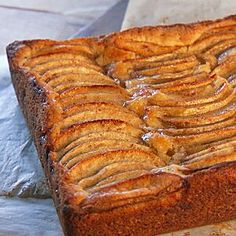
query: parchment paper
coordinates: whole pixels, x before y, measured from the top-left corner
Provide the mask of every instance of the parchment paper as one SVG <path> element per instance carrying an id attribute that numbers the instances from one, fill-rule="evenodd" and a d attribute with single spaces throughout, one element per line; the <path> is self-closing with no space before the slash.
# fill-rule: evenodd
<path id="1" fill-rule="evenodd" d="M 130 0 L 123 23 L 122 29 L 126 29 L 132 27 L 139 26 L 163 24 L 161 25 L 180 23 L 189 23 L 198 21 L 202 20 L 206 20 L 220 18 L 229 15 L 236 14 L 236 0 Z"/>
<path id="2" fill-rule="evenodd" d="M 81 30 L 86 26 L 94 21 L 118 1 L 119 0 L 9 0 L 0 0 L 0 54 L 4 54 L 6 45 L 15 40 L 44 38 L 57 39 L 65 39 Z"/>
<path id="3" fill-rule="evenodd" d="M 130 0 L 125 16 L 122 26 L 122 29 L 126 29 L 132 27 L 138 26 L 153 25 L 162 25 L 178 23 L 189 23 L 198 21 L 203 20 L 220 18 L 232 14 L 236 14 L 236 0 Z M 236 236 L 236 220 L 232 221 L 219 224 L 201 227 L 196 228 L 167 234 L 164 236 Z"/>
<path id="4" fill-rule="evenodd" d="M 28 235 L 37 236 L 63 236 L 62 232 L 56 213 L 55 209 L 52 204 L 52 200 L 50 199 L 41 200 L 37 199 L 28 199 L 8 198 L 0 197 L 0 236 L 30 236 Z"/>
<path id="5" fill-rule="evenodd" d="M 11 83 L 6 56 L 0 56 L 0 179 L 0 236 L 46 235 L 51 236 L 62 235 L 60 226 L 56 212 L 51 199 L 39 199 L 42 198 L 49 198 L 50 195 L 46 186 L 43 172 L 35 150 L 35 147 L 30 137 L 16 99 L 14 91 Z"/>
<path id="6" fill-rule="evenodd" d="M 5 181 L 0 181 L 0 196 L 4 195 L 8 196 L 29 197 L 46 198 L 50 196 L 47 189 L 44 179 L 44 175 L 39 161 L 37 157 L 35 147 L 30 136 L 18 104 L 13 87 L 11 83 L 10 78 L 6 56 L 1 56 L 0 59 L 0 129 L 0 153 L 1 157 L 0 166 L 0 178 Z"/>

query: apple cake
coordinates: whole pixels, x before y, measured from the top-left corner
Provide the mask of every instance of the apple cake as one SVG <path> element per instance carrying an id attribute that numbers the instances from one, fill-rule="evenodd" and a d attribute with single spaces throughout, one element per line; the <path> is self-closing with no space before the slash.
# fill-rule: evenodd
<path id="1" fill-rule="evenodd" d="M 135 28 L 104 36 L 60 41 L 40 40 L 17 41 L 7 46 L 7 51 L 12 79 L 18 100 L 36 145 L 65 235 L 153 235 L 232 219 L 236 218 L 236 95 L 236 16 L 230 16 L 224 19 L 188 24 Z"/>

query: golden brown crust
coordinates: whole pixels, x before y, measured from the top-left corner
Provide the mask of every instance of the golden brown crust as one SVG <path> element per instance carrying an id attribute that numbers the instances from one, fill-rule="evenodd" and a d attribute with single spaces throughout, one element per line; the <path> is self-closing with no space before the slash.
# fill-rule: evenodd
<path id="1" fill-rule="evenodd" d="M 8 46 L 7 50 L 12 79 L 18 99 L 33 137 L 52 192 L 53 199 L 66 235 L 152 235 L 236 218 L 235 205 L 236 201 L 235 126 L 235 53 L 236 43 L 235 38 L 236 16 L 231 16 L 221 20 L 201 22 L 194 24 L 137 28 L 99 38 L 78 39 L 58 42 L 49 40 L 39 40 L 16 42 Z"/>

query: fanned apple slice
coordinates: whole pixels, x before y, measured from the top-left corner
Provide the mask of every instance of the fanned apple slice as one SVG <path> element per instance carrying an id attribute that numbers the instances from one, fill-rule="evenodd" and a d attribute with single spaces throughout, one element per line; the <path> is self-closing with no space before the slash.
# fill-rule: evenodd
<path id="1" fill-rule="evenodd" d="M 184 107 L 190 106 L 197 105 L 214 102 L 214 101 L 219 100 L 224 97 L 232 91 L 232 87 L 228 84 L 226 80 L 220 80 L 222 81 L 218 81 L 218 83 L 213 86 L 213 91 L 209 91 L 209 93 L 205 93 L 205 96 L 201 96 L 200 99 L 198 95 L 196 96 L 184 97 L 180 95 L 172 94 L 167 94 L 160 91 L 158 91 L 154 94 L 148 97 L 148 103 L 152 105 L 167 106 L 171 107 L 186 106 Z"/>
<path id="2" fill-rule="evenodd" d="M 75 52 L 71 52 L 67 51 L 69 52 L 57 53 L 50 52 L 48 53 L 43 55 L 39 55 L 31 57 L 24 65 L 29 67 L 32 68 L 39 66 L 43 64 L 55 61 L 55 62 L 59 62 L 61 58 L 62 61 L 71 60 L 85 62 L 92 64 L 94 64 L 93 60 L 85 56 L 79 54 Z"/>
<path id="3" fill-rule="evenodd" d="M 141 139 L 138 137 L 131 136 L 129 132 L 125 133 L 126 132 L 108 131 L 103 131 L 105 132 L 99 131 L 97 132 L 86 134 L 81 137 L 79 137 L 70 143 L 62 149 L 56 153 L 53 154 L 56 158 L 57 161 L 64 155 L 75 147 L 84 143 L 94 142 L 98 140 L 102 140 L 107 139 L 122 141 L 140 144 L 142 143 Z"/>
<path id="4" fill-rule="evenodd" d="M 127 89 L 128 92 L 134 96 L 140 95 L 140 91 L 146 91 L 150 90 L 151 92 L 149 95 L 155 94 L 157 90 L 158 91 L 161 90 L 159 91 L 166 93 L 176 93 L 177 95 L 188 96 L 188 94 L 191 94 L 191 96 L 194 94 L 194 90 L 198 89 L 202 89 L 205 93 L 205 88 L 206 86 L 211 84 L 212 83 L 216 80 L 216 76 L 210 76 L 205 73 L 201 73 L 199 74 L 183 78 L 181 78 L 178 80 L 159 84 L 147 85 L 148 86 L 143 85 L 137 86 L 130 89 Z"/>
<path id="5" fill-rule="evenodd" d="M 232 102 L 235 97 L 235 93 L 231 92 L 229 96 L 225 96 L 220 100 L 214 101 L 214 103 L 206 103 L 193 106 L 188 106 L 186 107 L 182 106 L 176 107 L 163 107 L 156 105 L 147 107 L 146 111 L 145 112 L 145 121 L 150 125 L 149 119 L 150 120 L 151 120 L 155 117 L 176 117 L 185 116 L 183 117 L 190 116 L 196 116 L 203 115 L 206 113 L 218 110 L 226 106 Z"/>
<path id="6" fill-rule="evenodd" d="M 128 80 L 126 79 L 136 78 L 140 76 L 147 76 L 160 74 L 165 73 L 169 73 L 180 72 L 185 70 L 189 70 L 196 66 L 200 64 L 196 56 L 181 56 L 183 57 L 169 56 L 167 53 L 165 60 L 163 61 L 162 62 L 160 57 L 151 57 L 146 59 L 138 60 L 140 61 L 135 61 L 119 62 L 111 66 L 108 71 L 108 75 L 112 76 L 113 78 L 117 78 L 121 80 Z M 152 71 L 157 71 L 157 73 L 152 73 Z M 159 69 L 158 71 L 156 70 Z"/>
<path id="7" fill-rule="evenodd" d="M 95 85 L 91 86 L 83 86 L 74 88 L 67 90 L 60 94 L 60 98 L 62 99 L 67 98 L 70 96 L 73 96 L 82 94 L 97 93 L 95 92 L 100 93 L 98 92 L 109 94 L 107 93 L 114 94 L 120 94 L 124 96 L 124 97 L 128 97 L 129 95 L 126 90 L 119 86 L 115 85 L 108 85 L 104 86 Z"/>
<path id="8" fill-rule="evenodd" d="M 182 93 L 182 91 L 195 89 L 206 86 L 213 82 L 216 78 L 215 76 L 206 76 L 206 74 L 204 73 L 194 76 L 189 78 L 185 80 L 173 82 L 175 85 L 174 87 L 173 84 L 169 84 L 157 85 L 151 86 L 155 89 L 159 89 L 164 92 L 173 92 Z M 187 80 L 189 79 L 190 81 Z"/>
<path id="9" fill-rule="evenodd" d="M 166 89 L 174 87 L 181 87 L 185 85 L 185 83 L 187 87 L 189 85 L 201 83 L 201 80 L 205 79 L 206 81 L 209 76 L 206 72 L 201 72 L 203 73 L 194 74 L 196 75 L 191 75 L 187 77 L 183 77 L 173 81 L 170 81 L 158 84 L 153 85 L 152 87 L 156 89 Z M 177 88 L 176 90 L 178 90 Z"/>
<path id="10" fill-rule="evenodd" d="M 105 75 L 95 69 L 79 65 L 77 66 L 66 66 L 60 67 L 53 69 L 50 70 L 44 73 L 42 77 L 41 75 L 41 80 L 46 82 L 47 83 L 55 77 L 62 76 L 60 75 L 71 73 L 76 73 L 91 74 Z"/>
<path id="11" fill-rule="evenodd" d="M 136 69 L 141 68 L 145 65 L 147 65 L 153 62 L 158 62 L 170 60 L 175 60 L 173 59 L 177 58 L 177 55 L 170 53 L 171 54 L 167 54 L 156 56 L 154 56 L 142 58 L 138 58 L 125 60 L 119 61 L 108 66 L 108 75 L 114 78 L 118 78 L 125 81 L 125 80 L 130 79 L 128 74 Z"/>
<path id="12" fill-rule="evenodd" d="M 159 75 L 147 77 L 143 77 L 135 79 L 126 80 L 125 83 L 125 87 L 128 89 L 142 85 L 156 84 L 163 83 L 186 77 L 192 75 L 193 70 L 185 70 L 180 72 L 174 73 L 167 73 Z"/>
<path id="13" fill-rule="evenodd" d="M 168 136 L 171 138 L 177 143 L 183 145 L 188 146 L 202 144 L 220 140 L 231 137 L 235 135 L 236 135 L 236 126 L 234 125 L 232 126 L 226 127 L 221 129 L 208 131 L 203 133 L 190 135 L 176 136 Z"/>
<path id="14" fill-rule="evenodd" d="M 66 41 L 68 42 L 57 43 L 59 42 L 52 42 L 51 45 L 45 46 L 41 49 L 37 51 L 32 55 L 35 56 L 43 56 L 48 54 L 49 53 L 57 54 L 64 53 L 73 52 L 80 55 L 86 56 L 92 58 L 94 57 L 93 53 L 92 48 L 85 44 L 86 43 L 82 44 L 77 42 L 74 43 L 70 42 Z"/>
<path id="15" fill-rule="evenodd" d="M 118 104 L 123 105 L 126 101 L 126 97 L 120 94 L 106 93 L 92 93 L 86 94 L 80 94 L 76 95 L 66 98 L 61 99 L 61 105 L 64 110 L 69 109 L 75 106 L 79 106 L 86 103 L 101 102 L 109 103 L 114 104 Z"/>
<path id="16" fill-rule="evenodd" d="M 174 128 L 167 128 L 161 129 L 161 132 L 168 135 L 175 136 L 185 135 L 198 134 L 213 130 L 225 128 L 225 127 L 234 125 L 236 122 L 236 117 L 233 117 L 226 120 L 219 122 L 213 124 L 200 126 L 191 128 L 178 128 L 180 129 Z"/>
<path id="17" fill-rule="evenodd" d="M 136 128 L 129 124 L 125 122 L 117 120 L 99 120 L 95 121 L 91 121 L 83 123 L 78 124 L 60 133 L 60 136 L 56 135 L 51 137 L 52 149 L 52 151 L 58 151 L 65 147 L 72 142 L 77 139 L 85 135 L 86 135 L 97 132 L 117 132 L 124 133 L 136 138 L 140 137 L 143 133 L 143 130 L 141 129 Z"/>
<path id="18" fill-rule="evenodd" d="M 160 104 L 160 106 L 174 106 L 175 103 L 181 105 L 191 105 L 203 103 L 205 101 L 204 98 L 207 94 L 214 94 L 216 89 L 220 87 L 222 83 L 226 83 L 226 79 L 218 78 L 217 77 L 216 81 L 214 77 L 209 77 L 208 85 L 195 88 L 185 89 L 187 90 L 181 90 L 181 94 L 179 91 L 175 91 L 167 92 L 156 90 L 152 88 L 146 87 L 142 88 L 136 88 L 132 90 L 127 90 L 131 93 L 135 92 L 134 93 L 131 100 L 127 101 L 126 105 L 130 110 L 135 111 L 138 115 L 143 116 L 145 112 L 146 107 L 149 105 L 153 105 Z M 225 94 L 227 91 L 233 89 L 228 85 L 226 89 L 225 85 L 222 90 L 218 91 L 220 94 L 212 97 L 212 99 L 219 97 Z M 202 84 L 205 85 L 206 81 Z"/>
<path id="19" fill-rule="evenodd" d="M 217 143 L 212 144 L 212 146 L 205 149 L 203 149 L 203 150 L 193 154 L 186 156 L 184 159 L 185 162 L 188 162 L 192 160 L 194 161 L 195 158 L 198 158 L 206 154 L 208 154 L 216 151 L 225 149 L 226 148 L 233 148 L 235 147 L 236 149 L 236 141 L 234 137 L 234 140 L 230 141 L 230 139 L 227 143 L 227 141 L 221 144 L 217 144 Z"/>
<path id="20" fill-rule="evenodd" d="M 112 140 L 98 140 L 92 143 L 85 143 L 78 146 L 68 152 L 61 158 L 60 163 L 64 165 L 68 168 L 71 168 L 79 162 L 80 160 L 86 156 L 104 153 L 111 151 L 118 150 L 128 150 L 133 149 L 142 150 L 148 152 L 155 152 L 151 148 L 144 145 L 122 141 Z"/>
<path id="21" fill-rule="evenodd" d="M 149 145 L 155 149 L 160 157 L 164 159 L 170 160 L 174 158 L 177 159 L 174 161 L 181 162 L 185 160 L 186 154 L 192 154 L 198 152 L 202 150 L 200 147 L 205 144 L 212 143 L 216 142 L 234 137 L 236 134 L 236 129 L 235 124 L 234 126 L 226 127 L 221 129 L 208 131 L 203 133 L 197 134 L 199 133 L 188 135 L 183 135 L 175 136 L 167 135 L 162 132 L 153 131 L 148 133 L 143 136 L 144 141 Z"/>
<path id="22" fill-rule="evenodd" d="M 223 147 L 229 143 L 236 141 L 236 136 L 231 137 L 227 138 L 224 139 L 211 142 L 198 145 L 196 148 L 196 146 L 191 149 L 192 148 L 188 147 L 188 156 L 187 154 L 185 158 L 184 156 L 184 161 L 187 157 L 191 157 L 191 156 L 196 154 L 197 156 L 197 153 L 206 152 L 208 152 L 208 150 L 213 150 L 213 152 L 216 148 L 217 150 L 217 146 L 223 146 Z"/>
<path id="23" fill-rule="evenodd" d="M 154 173 L 150 172 L 145 174 L 122 181 L 117 183 L 115 182 L 103 188 L 91 195 L 91 197 L 82 202 L 82 208 L 89 212 L 90 211 L 96 209 L 96 211 L 106 211 L 106 210 L 124 206 L 128 204 L 136 204 L 140 202 L 148 201 L 153 199 L 153 196 L 157 196 L 160 194 L 168 194 L 176 192 L 181 189 L 184 185 L 184 181 L 182 177 L 176 174 L 169 173 L 163 172 L 165 173 Z M 123 189 L 126 189 L 125 196 Z M 102 194 L 102 198 L 101 199 L 100 194 Z"/>
<path id="24" fill-rule="evenodd" d="M 134 52 L 145 57 L 148 56 L 157 55 L 161 55 L 169 53 L 178 50 L 176 49 L 180 49 L 180 46 L 161 46 L 155 43 L 148 42 L 144 42 L 133 40 L 128 40 L 120 38 L 117 38 L 114 43 L 118 48 Z M 186 51 L 186 47 L 185 50 L 182 51 Z"/>
<path id="25" fill-rule="evenodd" d="M 66 84 L 62 84 L 58 86 L 53 89 L 54 91 L 60 94 L 67 90 L 70 90 L 77 87 L 94 86 L 100 86 L 115 85 L 115 82 L 111 80 L 109 81 L 103 81 L 99 79 L 96 82 L 96 79 L 91 76 L 89 77 L 92 79 L 84 79 L 84 81 L 80 81 L 68 82 Z"/>
<path id="26" fill-rule="evenodd" d="M 103 186 L 109 183 L 114 182 L 114 180 L 113 176 L 115 176 L 118 174 L 126 173 L 130 171 L 139 170 L 150 170 L 156 167 L 152 164 L 148 163 L 130 162 L 117 162 L 119 163 L 114 163 L 106 166 L 100 170 L 94 175 L 88 177 L 78 182 L 78 184 L 81 188 L 90 190 L 91 192 L 91 188 Z"/>
<path id="27" fill-rule="evenodd" d="M 178 128 L 185 127 L 195 127 L 199 126 L 212 124 L 218 122 L 228 119 L 236 114 L 236 103 L 234 102 L 231 103 L 224 107 L 219 110 L 207 113 L 208 114 L 203 115 L 188 117 L 164 117 L 160 118 L 156 117 L 152 117 L 153 121 L 151 122 L 155 122 L 160 123 L 164 124 L 161 127 L 169 125 L 169 126 L 180 127 Z"/>
<path id="28" fill-rule="evenodd" d="M 201 53 L 207 50 L 212 47 L 216 44 L 223 41 L 231 39 L 234 39 L 236 36 L 236 32 L 229 31 L 224 33 L 223 33 L 220 38 L 218 32 L 217 33 L 213 33 L 203 38 L 204 37 L 202 37 L 191 45 L 189 47 L 189 52 L 196 53 Z"/>
<path id="29" fill-rule="evenodd" d="M 94 85 L 92 86 L 85 86 L 72 88 L 67 90 L 63 91 L 60 95 L 61 106 L 66 109 L 75 105 L 86 103 L 97 102 L 107 102 L 114 103 L 123 104 L 129 96 L 125 90 L 118 86 L 114 85 L 98 86 Z"/>
<path id="30" fill-rule="evenodd" d="M 222 149 L 218 150 L 196 157 L 192 160 L 185 163 L 184 164 L 183 166 L 186 168 L 193 170 L 201 169 L 205 168 L 219 164 L 223 163 L 236 161 L 236 148 L 235 146 L 233 147 L 226 147 Z"/>
<path id="31" fill-rule="evenodd" d="M 89 103 L 91 104 L 81 104 L 81 105 L 84 109 L 85 110 L 78 111 L 78 113 L 71 115 L 68 116 L 61 121 L 55 124 L 54 127 L 57 128 L 57 127 L 61 129 L 62 130 L 70 127 L 75 124 L 80 123 L 96 120 L 101 120 L 112 119 L 124 121 L 128 123 L 129 123 L 135 127 L 141 127 L 144 123 L 139 117 L 131 112 L 127 112 L 127 110 L 122 108 L 122 106 L 117 106 L 117 104 L 101 103 Z M 85 106 L 82 105 L 87 105 L 87 111 Z M 73 108 L 76 108 L 81 106 L 77 106 Z"/>
<path id="32" fill-rule="evenodd" d="M 94 83 L 115 84 L 114 80 L 113 80 L 107 76 L 103 75 L 104 74 L 90 73 L 91 74 L 85 73 L 80 72 L 78 73 L 64 73 L 60 75 L 56 76 L 55 76 L 48 82 L 48 86 L 49 85 L 54 89 L 62 90 L 63 86 L 65 86 L 66 87 L 68 83 L 81 83 L 85 82 L 92 83 L 94 80 Z"/>
<path id="33" fill-rule="evenodd" d="M 75 76 L 73 82 L 73 77 L 70 77 L 66 83 L 63 83 L 59 84 L 53 88 L 54 91 L 58 93 L 62 93 L 65 90 L 72 89 L 70 88 L 77 87 L 87 86 L 98 85 L 102 86 L 109 85 L 115 85 L 115 82 L 112 80 L 107 79 L 94 75 L 96 76 L 88 75 L 82 75 L 80 76 Z"/>
<path id="34" fill-rule="evenodd" d="M 59 60 L 49 61 L 42 64 L 38 64 L 31 68 L 33 72 L 35 72 L 41 75 L 44 75 L 47 71 L 59 69 L 63 66 L 72 67 L 82 66 L 83 67 L 89 68 L 92 70 L 94 70 L 102 73 L 103 71 L 103 69 L 94 64 L 90 62 L 90 63 L 85 61 L 72 59 L 57 59 Z"/>
<path id="35" fill-rule="evenodd" d="M 134 170 L 131 170 L 124 172 L 116 174 L 115 174 L 111 176 L 105 180 L 101 181 L 95 186 L 89 188 L 86 190 L 90 193 L 99 192 L 97 191 L 103 190 L 111 186 L 115 183 L 117 183 L 129 180 L 130 179 L 134 178 L 150 173 L 150 170 L 142 169 L 138 169 Z"/>
<path id="36" fill-rule="evenodd" d="M 234 38 L 223 41 L 221 41 L 205 52 L 203 53 L 206 55 L 212 55 L 218 57 L 218 55 L 222 54 L 222 53 L 230 48 L 235 47 L 236 47 L 236 41 L 235 36 Z"/>
<path id="37" fill-rule="evenodd" d="M 200 37 L 199 40 L 203 39 L 212 35 L 215 36 L 213 35 L 218 35 L 218 36 L 220 39 L 219 35 L 222 36 L 225 34 L 230 33 L 235 33 L 236 29 L 236 24 L 229 24 L 231 25 L 226 25 L 220 26 L 213 28 L 210 29 L 212 30 L 208 30 L 203 33 Z"/>
<path id="38" fill-rule="evenodd" d="M 188 56 L 175 58 L 170 60 L 158 61 L 154 61 L 147 63 L 147 62 L 143 64 L 139 64 L 139 65 L 133 68 L 133 72 L 135 72 L 149 69 L 158 68 L 158 67 L 163 68 L 170 66 L 176 66 L 181 67 L 181 64 L 185 65 L 186 62 L 193 62 L 197 64 L 199 64 L 198 58 L 196 56 L 192 55 L 193 56 Z"/>
<path id="39" fill-rule="evenodd" d="M 138 160 L 141 163 L 148 163 L 152 164 L 157 167 L 162 165 L 163 163 L 160 158 L 151 152 L 147 152 L 142 150 L 132 149 L 128 149 L 130 150 L 120 150 L 112 151 L 96 155 L 91 155 L 83 157 L 81 157 L 81 160 L 74 167 L 67 171 L 67 173 L 65 177 L 73 183 L 78 182 L 87 177 L 95 174 L 100 170 L 106 166 L 117 162 L 133 162 Z"/>
<path id="40" fill-rule="evenodd" d="M 146 68 L 148 67 L 146 67 L 142 69 L 136 70 L 132 72 L 130 72 L 130 78 L 135 78 L 145 76 L 154 76 L 158 74 L 171 73 L 181 72 L 182 71 L 191 69 L 200 64 L 200 63 L 195 56 L 190 56 L 192 57 L 182 59 L 178 59 L 166 62 L 160 62 L 159 64 L 155 63 L 153 67 Z"/>
<path id="41" fill-rule="evenodd" d="M 88 111 L 92 111 L 93 109 L 97 110 L 110 109 L 110 113 L 113 110 L 120 110 L 124 112 L 124 113 L 128 113 L 132 114 L 134 118 L 135 118 L 139 117 L 133 112 L 126 108 L 126 107 L 118 105 L 119 104 L 114 104 L 102 102 L 96 102 L 92 103 L 86 103 L 82 104 L 79 106 L 73 107 L 69 109 L 66 109 L 63 114 L 63 117 L 67 118 L 68 117 L 72 115 L 75 115 L 81 112 Z"/>

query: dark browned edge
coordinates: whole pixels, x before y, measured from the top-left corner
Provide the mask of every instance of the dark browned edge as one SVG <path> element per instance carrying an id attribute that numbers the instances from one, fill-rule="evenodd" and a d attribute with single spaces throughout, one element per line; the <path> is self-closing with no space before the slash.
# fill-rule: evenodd
<path id="1" fill-rule="evenodd" d="M 65 235 L 152 235 L 156 235 L 161 233 L 225 221 L 236 218 L 236 162 L 225 163 L 191 173 L 183 177 L 184 184 L 181 189 L 167 195 L 161 196 L 154 196 L 153 200 L 126 206 L 120 207 L 106 211 L 81 215 L 79 210 L 79 206 L 69 206 L 61 201 L 62 192 L 58 191 L 58 179 L 57 174 L 58 170 L 48 157 L 47 136 L 47 128 L 43 126 L 47 123 L 47 115 L 50 108 L 46 90 L 38 84 L 37 80 L 30 73 L 25 71 L 14 62 L 14 57 L 20 44 L 24 46 L 24 42 L 14 42 L 7 47 L 7 52 L 12 80 L 19 103 L 35 142 L 36 148 L 46 175 L 51 192 L 63 229 Z"/>

